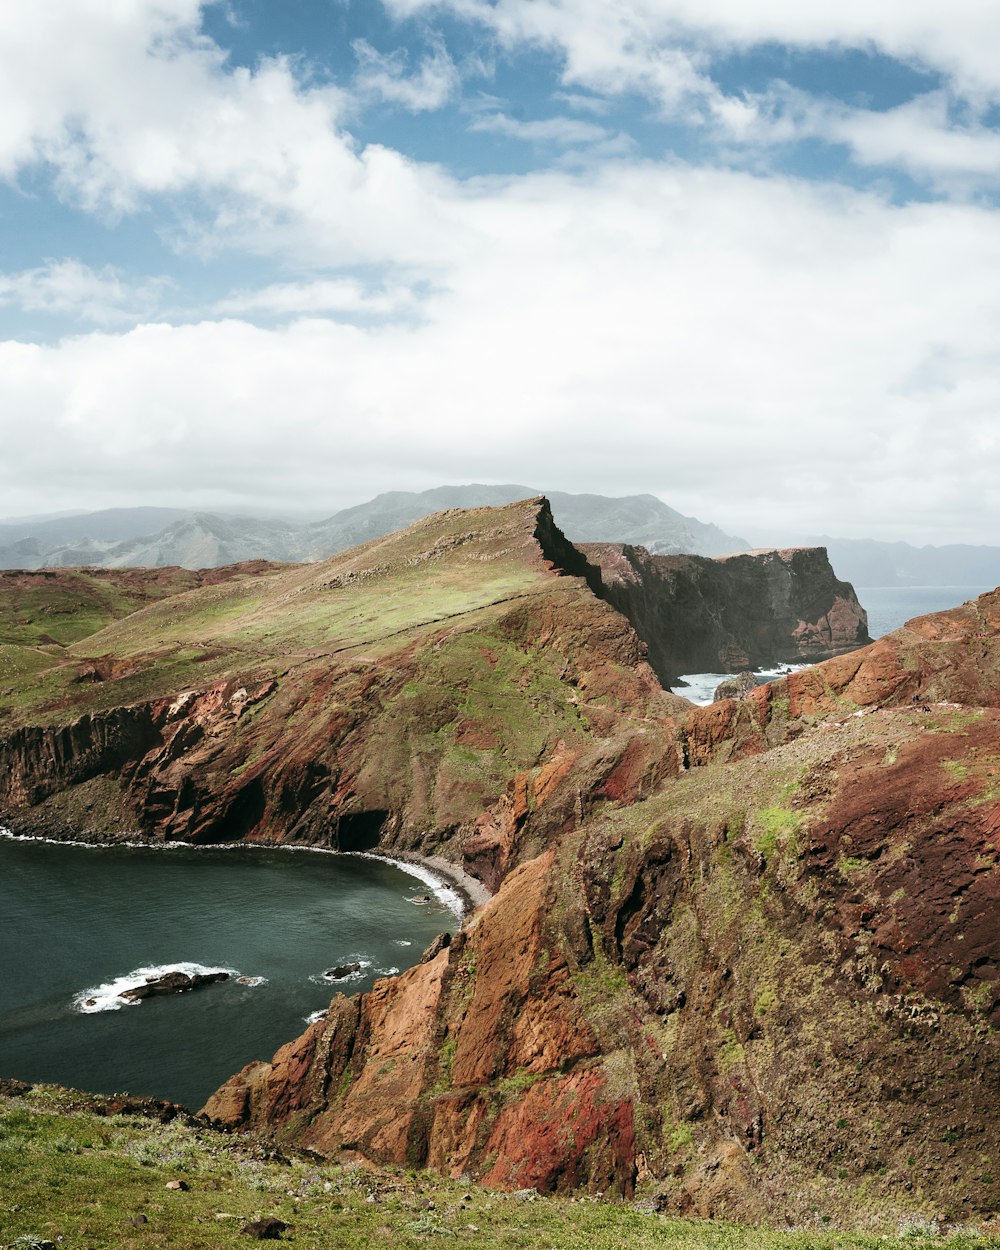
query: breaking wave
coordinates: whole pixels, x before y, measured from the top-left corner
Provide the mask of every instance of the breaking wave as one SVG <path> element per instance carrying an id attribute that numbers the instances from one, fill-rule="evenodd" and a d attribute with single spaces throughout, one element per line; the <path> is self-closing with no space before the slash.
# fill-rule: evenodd
<path id="1" fill-rule="evenodd" d="M 239 971 L 230 967 L 208 966 L 192 962 L 177 962 L 167 964 L 138 968 L 111 981 L 81 991 L 73 999 L 73 1009 L 84 1014 L 119 1010 L 126 1007 L 139 1005 L 143 1000 L 132 1001 L 119 997 L 124 991 L 139 988 L 151 980 L 157 979 L 171 972 L 181 972 L 189 976 L 202 975 L 222 972 L 227 973 L 232 981 L 245 986 L 255 987 L 267 982 L 265 977 L 243 976 Z"/>

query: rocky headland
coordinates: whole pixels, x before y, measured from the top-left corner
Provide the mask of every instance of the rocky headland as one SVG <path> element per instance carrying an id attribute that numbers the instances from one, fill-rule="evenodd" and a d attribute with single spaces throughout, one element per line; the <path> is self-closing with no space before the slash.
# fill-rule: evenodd
<path id="1" fill-rule="evenodd" d="M 813 663 L 869 643 L 866 615 L 851 585 L 836 578 L 824 548 L 763 549 L 714 558 L 686 555 L 652 555 L 642 547 L 605 543 L 581 545 L 582 552 L 601 569 L 605 597 L 630 620 L 648 647 L 648 659 L 664 684 L 674 684 L 677 674 L 697 672 L 731 672 L 762 667 L 780 661 Z"/>
<path id="2" fill-rule="evenodd" d="M 68 603 L 59 643 L 30 635 L 43 621 L 8 606 L 0 695 L 0 821 L 23 833 L 105 832 L 201 842 L 286 841 L 444 857 L 495 894 L 452 938 L 442 937 L 415 968 L 359 997 L 335 996 L 327 1014 L 270 1059 L 252 1062 L 211 1098 L 205 1114 L 228 1128 L 250 1127 L 315 1151 L 468 1173 L 493 1186 L 649 1194 L 664 1209 L 759 1219 L 807 1220 L 816 1203 L 844 1214 L 921 1212 L 963 1218 L 997 1209 L 1000 970 L 997 761 L 1000 757 L 1000 592 L 706 709 L 666 693 L 660 680 L 715 621 L 710 646 L 730 648 L 728 667 L 829 653 L 866 639 L 863 615 L 820 555 L 784 551 L 667 566 L 638 548 L 576 549 L 559 534 L 542 499 L 498 509 L 443 513 L 315 567 L 245 569 L 128 611 L 83 592 Z M 726 576 L 748 597 L 763 593 L 782 626 L 713 611 Z M 762 655 L 768 640 L 800 650 Z"/>

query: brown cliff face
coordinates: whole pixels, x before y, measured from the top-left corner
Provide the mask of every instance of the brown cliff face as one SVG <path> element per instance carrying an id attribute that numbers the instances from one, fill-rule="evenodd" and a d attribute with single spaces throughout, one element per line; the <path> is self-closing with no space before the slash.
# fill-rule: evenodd
<path id="1" fill-rule="evenodd" d="M 595 578 L 537 500 L 494 511 L 443 514 L 317 567 L 249 571 L 172 593 L 87 635 L 88 598 L 66 601 L 76 643 L 45 641 L 22 608 L 2 655 L 20 679 L 0 690 L 0 809 L 5 823 L 27 831 L 115 830 L 207 842 L 241 837 L 445 852 L 499 891 L 489 905 L 409 972 L 356 999 L 335 998 L 325 1019 L 224 1085 L 207 1108 L 220 1123 L 252 1126 L 315 1149 L 469 1172 L 497 1186 L 654 1192 L 667 1209 L 795 1221 L 865 1212 L 973 1214 L 995 1209 L 998 1106 L 997 765 L 1000 749 L 1000 593 L 915 623 L 874 645 L 700 710 L 662 692 L 629 621 L 594 595 Z"/>
<path id="2" fill-rule="evenodd" d="M 552 899 L 552 851 L 512 871 L 498 895 L 477 915 L 475 924 L 401 977 L 381 982 L 359 1000 L 334 999 L 329 1014 L 267 1064 L 250 1065 L 212 1097 L 204 1113 L 225 1126 L 275 1127 L 301 1144 L 330 1155 L 344 1148 L 401 1164 L 442 1167 L 456 1176 L 472 1170 L 488 1184 L 515 1188 L 566 1189 L 582 1184 L 624 1194 L 632 1191 L 636 1164 L 632 1106 L 601 1059 L 597 1039 L 588 1024 L 567 964 L 542 937 Z"/>
<path id="3" fill-rule="evenodd" d="M 764 550 L 717 558 L 690 556 L 653 556 L 640 547 L 612 544 L 587 544 L 580 548 L 601 570 L 605 597 L 628 617 L 649 648 L 649 661 L 665 685 L 671 685 L 681 673 L 712 671 L 736 672 L 782 661 L 813 662 L 869 643 L 866 616 L 850 584 L 836 580 L 824 548 Z"/>
<path id="4" fill-rule="evenodd" d="M 690 711 L 672 755 L 640 728 L 611 743 L 555 751 L 548 762 L 518 777 L 466 846 L 503 836 L 509 871 L 495 899 L 454 941 L 361 1008 L 337 998 L 327 1018 L 269 1063 L 249 1067 L 214 1096 L 207 1111 L 224 1124 L 263 1127 L 327 1152 L 356 1147 L 376 1157 L 470 1172 L 491 1184 L 653 1192 L 667 1210 L 756 1219 L 873 1218 L 920 1213 L 962 1219 L 995 1210 L 997 1177 L 986 1162 L 1000 1153 L 1000 923 L 1000 799 L 996 787 L 1000 754 L 1000 591 L 964 608 L 913 623 L 888 639 L 736 701 Z M 388 1107 L 406 1114 L 386 1132 Z M 395 1007 L 380 1015 L 381 997 L 391 994 Z"/>

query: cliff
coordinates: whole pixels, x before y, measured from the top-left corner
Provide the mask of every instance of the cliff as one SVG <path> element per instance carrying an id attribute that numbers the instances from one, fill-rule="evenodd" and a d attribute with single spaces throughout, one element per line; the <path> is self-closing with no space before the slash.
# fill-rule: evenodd
<path id="1" fill-rule="evenodd" d="M 180 573 L 129 573 L 128 595 L 97 609 L 98 589 L 83 571 L 12 584 L 5 611 L 0 694 L 0 821 L 20 831 L 226 842 L 237 838 L 442 853 L 488 884 L 496 895 L 452 940 L 441 939 L 414 969 L 359 998 L 335 998 L 326 1016 L 270 1059 L 252 1062 L 209 1101 L 207 1114 L 229 1128 L 249 1126 L 318 1152 L 468 1173 L 496 1186 L 645 1194 L 667 1210 L 796 1222 L 869 1212 L 966 1216 L 997 1209 L 996 1179 L 985 1162 L 1000 1148 L 998 803 L 995 776 L 1000 750 L 1000 592 L 733 699 L 700 710 L 662 690 L 630 621 L 602 598 L 618 559 L 634 572 L 633 618 L 650 643 L 670 637 L 655 609 L 670 566 L 624 547 L 583 556 L 556 529 L 544 499 L 498 509 L 442 513 L 317 566 L 225 569 L 188 584 Z M 712 562 L 686 585 L 798 575 L 796 552 Z M 832 608 L 811 615 L 795 600 L 804 648 L 843 636 Z"/>
<path id="2" fill-rule="evenodd" d="M 695 672 L 735 672 L 780 662 L 815 662 L 868 643 L 867 618 L 850 584 L 837 580 L 824 548 L 764 549 L 717 558 L 651 555 L 642 547 L 607 543 L 582 545 L 581 549 L 601 571 L 605 597 L 631 621 L 648 647 L 649 661 L 665 685 L 674 684 L 679 674 Z"/>
<path id="3" fill-rule="evenodd" d="M 880 643 L 712 708 L 692 710 L 678 727 L 686 768 L 650 787 L 647 773 L 626 763 L 648 749 L 641 728 L 609 775 L 594 743 L 569 764 L 554 758 L 517 779 L 489 819 L 510 835 L 507 874 L 495 898 L 454 940 L 431 949 L 419 966 L 359 999 L 335 998 L 326 1017 L 268 1061 L 249 1065 L 209 1102 L 206 1113 L 227 1126 L 252 1125 L 327 1154 L 358 1150 L 376 1159 L 469 1173 L 492 1185 L 650 1193 L 664 1210 L 764 1220 L 932 1215 L 961 1220 L 996 1209 L 996 1175 L 983 1164 L 1000 1150 L 1000 1050 L 995 1029 L 1000 1020 L 1000 822 L 994 766 L 1000 750 L 1000 602 L 1000 591 L 953 613 L 920 620 Z"/>
<path id="4" fill-rule="evenodd" d="M 51 571 L 5 575 L 7 628 L 0 660 L 9 679 L 0 689 L 0 819 L 15 829 L 56 835 L 144 836 L 197 842 L 288 839 L 364 850 L 378 843 L 400 849 L 444 850 L 504 793 L 511 777 L 557 749 L 576 750 L 634 724 L 663 725 L 681 701 L 663 691 L 643 659 L 643 645 L 625 619 L 593 595 L 596 573 L 556 529 L 544 499 L 500 509 L 443 513 L 322 564 L 302 567 L 245 565 L 196 575 L 175 571 Z M 98 590 L 127 578 L 148 592 L 131 603 L 96 609 Z M 65 640 L 49 637 L 54 620 Z"/>

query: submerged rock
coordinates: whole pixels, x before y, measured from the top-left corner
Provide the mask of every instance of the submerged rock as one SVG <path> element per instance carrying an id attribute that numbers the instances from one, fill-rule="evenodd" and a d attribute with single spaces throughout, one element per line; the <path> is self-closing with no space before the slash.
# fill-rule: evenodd
<path id="1" fill-rule="evenodd" d="M 145 984 L 122 991 L 117 997 L 129 1002 L 136 1002 L 149 997 L 184 992 L 197 988 L 203 985 L 229 979 L 229 973 L 223 971 L 201 974 L 188 974 L 175 970 L 161 976 L 147 979 Z"/>

